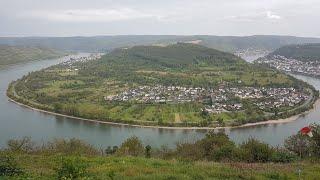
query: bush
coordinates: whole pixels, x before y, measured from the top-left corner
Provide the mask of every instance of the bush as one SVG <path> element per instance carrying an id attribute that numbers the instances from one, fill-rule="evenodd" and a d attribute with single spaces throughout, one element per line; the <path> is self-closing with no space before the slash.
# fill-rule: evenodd
<path id="1" fill-rule="evenodd" d="M 249 162 L 266 162 L 270 161 L 273 151 L 269 146 L 269 145 L 258 141 L 258 140 L 251 138 L 247 141 L 248 142 L 243 143 L 240 147 L 242 154 L 242 160 Z"/>
<path id="2" fill-rule="evenodd" d="M 108 146 L 106 150 L 105 148 L 105 154 L 108 155 L 112 155 L 117 152 L 118 148 L 118 146 L 113 146 L 111 149 L 111 146 Z"/>
<path id="3" fill-rule="evenodd" d="M 18 165 L 13 156 L 6 152 L 0 152 L 0 176 L 11 176 L 18 175 L 22 173 L 23 173 L 22 169 L 18 167 Z"/>
<path id="4" fill-rule="evenodd" d="M 117 152 L 118 155 L 122 155 L 137 156 L 143 155 L 144 151 L 144 149 L 143 145 L 141 141 L 138 137 L 134 136 L 129 138 L 124 142 L 123 142 Z"/>
<path id="5" fill-rule="evenodd" d="M 283 163 L 288 163 L 292 162 L 298 158 L 292 153 L 285 149 L 275 149 L 272 155 L 271 160 L 272 162 Z"/>
<path id="6" fill-rule="evenodd" d="M 59 179 L 64 179 L 62 180 L 71 179 L 77 179 L 85 177 L 87 174 L 87 165 L 77 157 L 75 158 L 62 158 L 61 162 L 60 167 L 56 169 L 57 177 Z"/>
<path id="7" fill-rule="evenodd" d="M 36 150 L 36 146 L 34 142 L 32 142 L 30 137 L 24 137 L 21 139 L 12 139 L 7 142 L 8 149 L 11 151 L 16 152 L 24 152 L 28 153 Z"/>
<path id="8" fill-rule="evenodd" d="M 150 145 L 147 145 L 145 148 L 145 156 L 146 158 L 150 158 L 151 156 L 151 149 L 152 149 Z"/>
<path id="9" fill-rule="evenodd" d="M 86 155 L 96 155 L 100 152 L 91 145 L 81 140 L 73 138 L 72 138 L 68 140 L 62 139 L 55 139 L 54 141 L 47 143 L 43 150 L 49 151 L 50 152 L 67 154 Z"/>
<path id="10" fill-rule="evenodd" d="M 202 149 L 197 146 L 197 143 L 177 143 L 176 148 L 174 153 L 173 158 L 176 157 L 182 160 L 191 160 L 193 161 L 202 159 L 204 155 L 203 154 Z"/>
<path id="11" fill-rule="evenodd" d="M 218 161 L 223 160 L 232 160 L 233 158 L 234 150 L 236 147 L 235 145 L 229 138 L 225 133 L 221 132 L 216 133 L 213 131 L 209 131 L 204 138 L 193 143 L 181 143 L 177 144 L 176 153 L 175 151 L 176 156 L 177 156 L 183 159 L 194 160 L 214 160 Z"/>
<path id="12" fill-rule="evenodd" d="M 220 132 L 216 133 L 213 131 L 208 132 L 205 137 L 197 142 L 197 146 L 196 146 L 199 151 L 203 153 L 203 157 L 208 160 L 216 160 L 218 161 L 228 159 L 232 159 L 233 157 L 233 153 L 236 146 L 235 145 L 224 132 Z"/>
<path id="13" fill-rule="evenodd" d="M 309 156 L 312 152 L 312 141 L 310 137 L 303 135 L 300 133 L 291 136 L 285 140 L 284 145 L 286 149 L 295 153 L 299 156 L 301 157 L 305 157 Z"/>

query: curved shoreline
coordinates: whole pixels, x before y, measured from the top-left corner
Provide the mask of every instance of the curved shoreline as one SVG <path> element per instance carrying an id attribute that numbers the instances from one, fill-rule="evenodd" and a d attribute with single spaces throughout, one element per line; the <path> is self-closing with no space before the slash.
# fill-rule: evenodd
<path id="1" fill-rule="evenodd" d="M 273 124 L 279 124 L 288 123 L 296 120 L 302 115 L 308 114 L 308 113 L 314 109 L 316 104 L 320 103 L 320 99 L 314 100 L 316 101 L 312 104 L 312 108 L 300 114 L 289 117 L 284 119 L 273 120 L 261 121 L 263 122 L 247 123 L 242 125 L 236 126 L 215 127 L 176 127 L 162 126 L 142 125 L 123 123 L 114 122 L 97 120 L 90 119 L 72 116 L 53 112 L 40 109 L 18 102 L 7 96 L 7 97 L 9 101 L 26 108 L 36 111 L 44 113 L 62 117 L 65 117 L 78 120 L 96 123 L 113 125 L 122 126 L 134 127 L 145 128 L 162 129 L 183 130 L 209 130 L 230 129 L 236 129 L 255 126 Z"/>

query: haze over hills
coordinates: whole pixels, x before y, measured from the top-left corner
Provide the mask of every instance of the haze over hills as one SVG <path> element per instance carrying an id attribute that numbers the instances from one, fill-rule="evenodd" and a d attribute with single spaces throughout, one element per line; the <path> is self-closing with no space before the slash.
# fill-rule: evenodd
<path id="1" fill-rule="evenodd" d="M 249 49 L 260 49 L 270 51 L 274 50 L 282 46 L 290 44 L 315 43 L 320 43 L 320 38 L 309 38 L 289 36 L 258 35 L 254 36 L 222 36 L 200 35 L 189 36 L 169 35 L 122 35 L 120 36 L 104 36 L 82 37 L 0 37 L 0 44 L 16 46 L 16 45 L 25 46 L 25 45 L 32 46 L 38 46 L 52 48 L 62 50 L 93 52 L 102 52 L 109 51 L 116 48 L 140 45 L 150 45 L 154 44 L 163 45 L 172 44 L 178 42 L 190 42 L 195 43 L 220 50 L 230 52 L 234 52 Z"/>
<path id="2" fill-rule="evenodd" d="M 63 53 L 53 49 L 36 47 L 32 47 L 14 46 L 0 45 L 0 66 L 13 64 L 31 61 L 35 60 L 46 59 L 54 58 L 63 55 Z"/>

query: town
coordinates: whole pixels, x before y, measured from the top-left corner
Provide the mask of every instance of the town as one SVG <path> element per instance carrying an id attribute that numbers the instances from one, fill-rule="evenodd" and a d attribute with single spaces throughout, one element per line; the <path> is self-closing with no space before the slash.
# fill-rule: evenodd
<path id="1" fill-rule="evenodd" d="M 71 58 L 67 61 L 62 62 L 60 65 L 68 67 L 67 71 L 73 71 L 71 70 L 77 71 L 80 69 L 76 68 L 75 64 L 78 63 L 82 63 L 94 60 L 100 59 L 103 54 L 104 53 L 95 53 L 93 54 L 88 55 L 90 56 L 74 57 L 69 57 Z"/>
<path id="2" fill-rule="evenodd" d="M 271 67 L 273 67 L 281 71 L 287 72 L 290 73 L 295 73 L 307 75 L 312 76 L 320 76 L 320 58 L 319 61 L 306 61 L 306 62 L 291 58 L 287 58 L 283 56 L 279 55 L 273 55 L 267 57 L 256 60 L 256 63 L 266 64 Z"/>
<path id="3" fill-rule="evenodd" d="M 310 97 L 307 93 L 299 91 L 294 88 L 272 88 L 242 87 L 218 88 L 211 88 L 209 89 L 198 87 L 164 86 L 160 85 L 155 86 L 141 86 L 127 90 L 116 95 L 105 96 L 104 99 L 107 101 L 134 102 L 143 103 L 177 103 L 196 102 L 204 104 L 204 110 L 210 113 L 217 113 L 233 111 L 239 111 L 244 110 L 242 101 L 246 99 L 251 101 L 254 105 L 258 106 L 262 110 L 269 110 L 274 108 L 287 107 L 293 107 L 306 101 Z"/>

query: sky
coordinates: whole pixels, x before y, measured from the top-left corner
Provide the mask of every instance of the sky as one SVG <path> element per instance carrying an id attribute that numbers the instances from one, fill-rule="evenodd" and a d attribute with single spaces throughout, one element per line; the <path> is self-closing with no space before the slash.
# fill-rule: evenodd
<path id="1" fill-rule="evenodd" d="M 258 35 L 288 35 L 310 37 L 320 37 L 320 0 L 0 0 L 0 36 L 84 36 L 107 35 L 231 35 L 235 36 Z"/>

